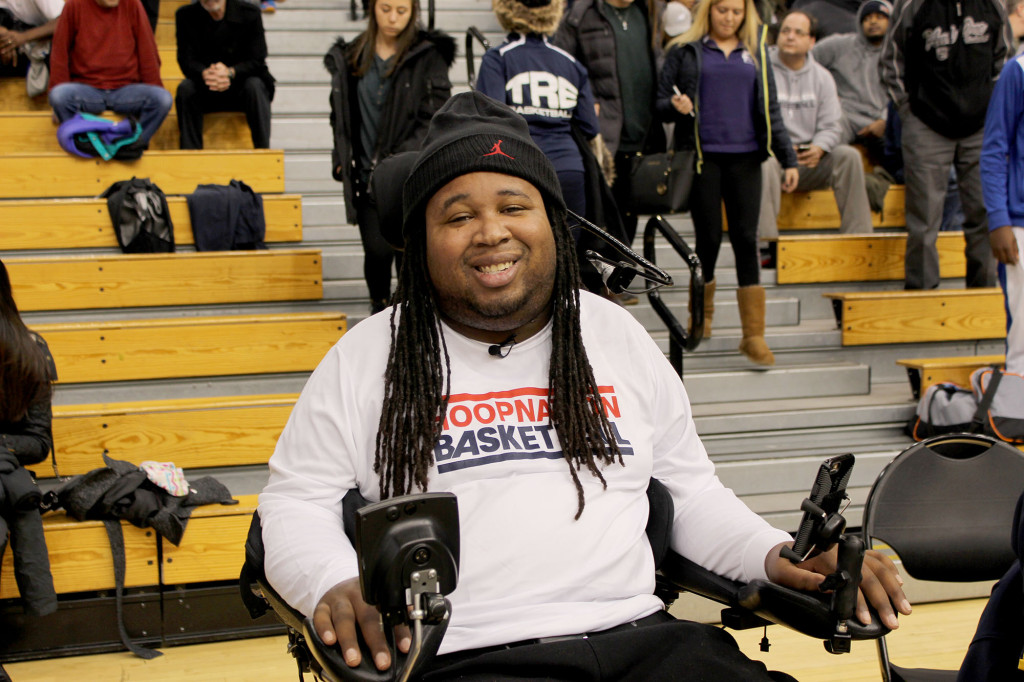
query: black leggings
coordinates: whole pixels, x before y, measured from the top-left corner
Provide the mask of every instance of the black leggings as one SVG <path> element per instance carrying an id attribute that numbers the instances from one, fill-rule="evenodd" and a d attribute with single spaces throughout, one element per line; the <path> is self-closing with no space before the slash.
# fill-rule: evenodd
<path id="1" fill-rule="evenodd" d="M 392 262 L 396 262 L 396 270 L 401 267 L 400 253 L 393 250 L 383 236 L 380 227 L 380 221 L 377 209 L 363 198 L 356 198 L 357 219 L 364 252 L 364 278 L 367 284 L 371 301 L 389 302 L 391 291 Z"/>
<path id="2" fill-rule="evenodd" d="M 754 152 L 741 154 L 704 153 L 702 172 L 695 177 L 690 199 L 690 210 L 696 233 L 696 252 L 701 262 L 705 282 L 714 280 L 716 264 L 722 240 L 722 217 L 721 206 L 724 199 L 729 228 L 728 233 L 734 253 L 739 287 L 759 284 L 760 267 L 757 234 L 761 193 L 761 153 Z"/>

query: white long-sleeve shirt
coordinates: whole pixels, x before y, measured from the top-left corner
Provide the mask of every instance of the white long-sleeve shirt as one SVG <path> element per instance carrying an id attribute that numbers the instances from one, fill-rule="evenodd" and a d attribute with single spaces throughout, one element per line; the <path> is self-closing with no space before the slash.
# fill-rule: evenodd
<path id="1" fill-rule="evenodd" d="M 458 499 L 461 534 L 461 561 L 458 587 L 452 595 L 452 621 L 441 647 L 443 653 L 541 637 L 605 629 L 656 612 L 662 604 L 653 594 L 655 568 L 645 530 L 648 513 L 646 489 L 652 475 L 666 484 L 676 503 L 672 549 L 710 569 L 736 579 L 765 578 L 764 560 L 770 549 L 791 536 L 768 525 L 720 483 L 695 429 L 685 388 L 649 335 L 627 312 L 602 298 L 580 292 L 583 340 L 625 463 L 604 466 L 607 490 L 585 470 L 579 472 L 587 503 L 580 519 L 574 520 L 578 497 L 546 410 L 551 327 L 514 346 L 505 359 L 488 354 L 488 345 L 443 328 L 451 360 L 451 398 L 430 476 L 429 491 L 452 491 Z M 379 479 L 372 468 L 389 342 L 389 314 L 381 314 L 363 321 L 347 333 L 323 360 L 302 392 L 270 462 L 270 480 L 260 498 L 268 580 L 290 604 L 309 615 L 327 589 L 358 574 L 355 554 L 341 527 L 341 497 L 353 487 L 371 500 L 379 500 Z"/>

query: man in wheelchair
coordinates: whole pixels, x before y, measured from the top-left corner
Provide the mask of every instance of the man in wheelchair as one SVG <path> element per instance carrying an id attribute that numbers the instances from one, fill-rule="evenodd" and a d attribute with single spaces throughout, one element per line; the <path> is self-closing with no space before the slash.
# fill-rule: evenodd
<path id="1" fill-rule="evenodd" d="M 324 644 L 338 644 L 347 665 L 360 665 L 357 629 L 381 671 L 392 664 L 377 610 L 361 598 L 356 554 L 342 527 L 342 497 L 352 488 L 373 501 L 418 490 L 447 491 L 457 495 L 461 536 L 460 582 L 451 597 L 452 618 L 438 654 L 422 679 L 679 679 L 773 679 L 761 663 L 747 659 L 724 630 L 672 618 L 654 593 L 655 569 L 645 527 L 648 517 L 646 490 L 652 476 L 666 485 L 674 505 L 671 548 L 683 556 L 733 580 L 767 579 L 799 589 L 814 590 L 835 565 L 834 550 L 797 565 L 779 555 L 791 536 L 768 525 L 721 484 L 697 434 L 684 386 L 646 330 L 618 305 L 580 290 L 573 241 L 553 166 L 532 142 L 525 122 L 508 108 L 475 92 L 455 95 L 433 118 L 421 151 L 383 163 L 374 182 L 403 187 L 403 225 L 384 225 L 393 243 L 404 244 L 405 256 L 393 308 L 357 324 L 325 357 L 302 392 L 270 462 L 270 479 L 259 504 L 268 581 L 288 603 L 310 617 Z M 867 623 L 869 603 L 889 629 L 898 627 L 896 613 L 910 613 L 896 568 L 886 556 L 867 552 L 856 616 Z M 397 633 L 399 650 L 408 650 L 408 631 Z"/>

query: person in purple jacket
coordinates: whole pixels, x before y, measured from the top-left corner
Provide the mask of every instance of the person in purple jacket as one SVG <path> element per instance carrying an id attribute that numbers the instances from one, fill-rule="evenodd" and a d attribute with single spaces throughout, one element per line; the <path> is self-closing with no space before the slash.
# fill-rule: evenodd
<path id="1" fill-rule="evenodd" d="M 774 357 L 765 340 L 765 291 L 759 282 L 760 266 L 757 238 L 762 180 L 761 163 L 770 156 L 776 157 L 782 170 L 781 189 L 790 193 L 798 183 L 797 158 L 780 113 L 771 62 L 766 56 L 764 35 L 752 0 L 706 0 L 698 5 L 691 29 L 671 41 L 658 88 L 656 106 L 661 118 L 675 122 L 675 148 L 694 148 L 697 153 L 697 173 L 691 193 L 690 209 L 696 232 L 696 251 L 702 265 L 705 284 L 705 336 L 709 336 L 716 280 L 715 268 L 723 234 L 721 205 L 724 199 L 739 286 L 737 293 L 743 334 L 739 350 L 758 365 L 774 365 Z"/>

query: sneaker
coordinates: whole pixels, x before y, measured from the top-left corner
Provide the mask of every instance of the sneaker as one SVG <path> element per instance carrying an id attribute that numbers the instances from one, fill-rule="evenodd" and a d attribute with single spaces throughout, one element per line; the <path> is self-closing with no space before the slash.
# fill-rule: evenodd
<path id="1" fill-rule="evenodd" d="M 261 3 L 261 9 L 263 13 L 276 13 L 276 0 L 263 0 Z"/>

